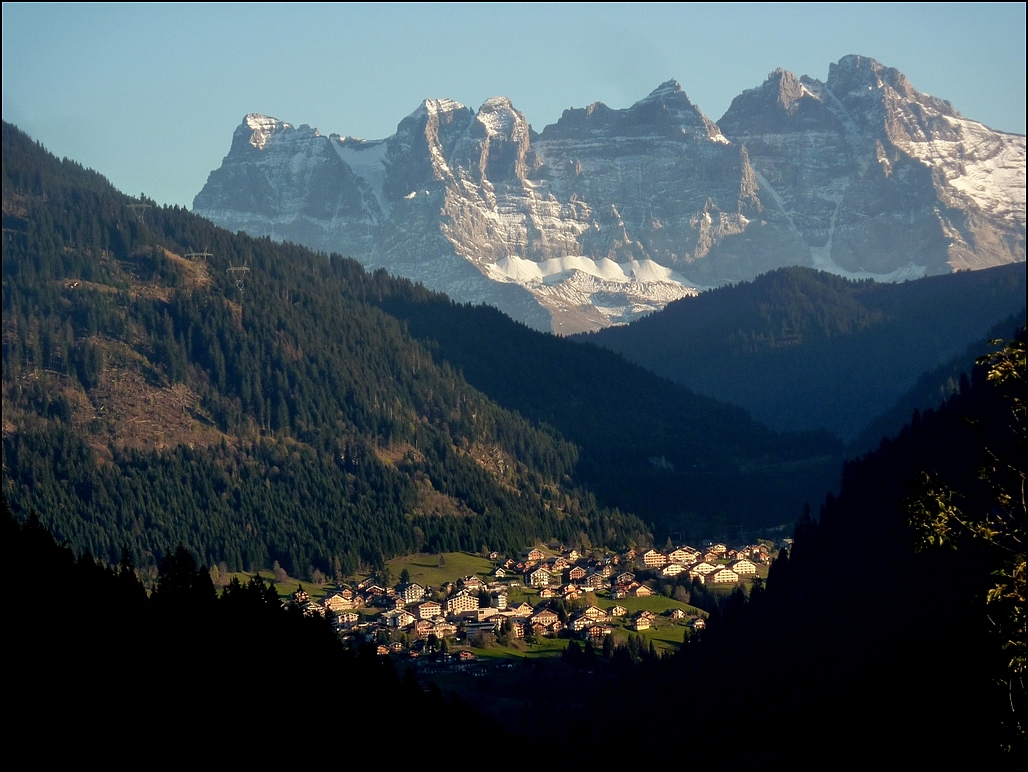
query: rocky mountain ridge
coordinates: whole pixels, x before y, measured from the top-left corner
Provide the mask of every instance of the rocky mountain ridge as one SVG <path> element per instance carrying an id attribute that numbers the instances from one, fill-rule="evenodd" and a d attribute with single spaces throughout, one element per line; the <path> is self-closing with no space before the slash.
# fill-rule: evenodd
<path id="1" fill-rule="evenodd" d="M 458 301 L 491 304 L 532 327 L 568 334 L 626 322 L 699 290 L 745 279 L 787 265 L 810 266 L 845 276 L 896 280 L 1025 261 L 1025 137 L 997 132 L 959 115 L 948 102 L 917 92 L 900 72 L 865 57 L 849 56 L 832 65 L 825 83 L 776 69 L 761 86 L 739 95 L 719 122 L 713 123 L 691 102 L 676 81 L 668 81 L 631 107 L 617 111 L 599 103 L 566 112 L 538 134 L 506 97 L 492 97 L 477 112 L 452 100 L 426 100 L 385 140 L 364 141 L 252 114 L 236 129 L 231 150 L 194 201 L 194 210 L 225 227 L 354 256 L 370 268 L 381 267 L 446 292 Z"/>

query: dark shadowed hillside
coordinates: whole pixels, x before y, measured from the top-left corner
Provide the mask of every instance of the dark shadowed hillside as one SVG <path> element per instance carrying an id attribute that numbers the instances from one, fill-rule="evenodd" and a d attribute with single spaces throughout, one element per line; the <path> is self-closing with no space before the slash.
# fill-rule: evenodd
<path id="1" fill-rule="evenodd" d="M 774 561 L 765 585 L 735 592 L 711 617 L 705 632 L 672 657 L 634 671 L 618 688 L 604 685 L 602 698 L 647 706 L 647 720 L 632 732 L 637 746 L 657 745 L 681 731 L 704 740 L 690 754 L 691 764 L 718 769 L 817 769 L 841 751 L 856 764 L 878 765 L 883 757 L 944 768 L 968 764 L 985 768 L 1018 768 L 1026 748 L 1024 672 L 1025 664 L 1025 395 L 1024 330 L 1016 343 L 975 371 L 941 409 L 916 415 L 904 429 L 870 453 L 845 465 L 840 491 L 799 522 L 791 549 Z M 587 718 L 561 725 L 585 744 L 604 741 L 606 728 Z M 705 695 L 718 704 L 741 705 L 735 720 L 726 720 L 724 711 L 683 708 L 683 695 Z"/>
<path id="2" fill-rule="evenodd" d="M 852 281 L 803 268 L 780 269 L 743 283 L 672 303 L 662 311 L 624 327 L 612 328 L 584 337 L 689 388 L 743 406 L 757 419 L 779 430 L 828 430 L 849 442 L 911 388 L 924 371 L 939 367 L 985 336 L 993 325 L 1017 311 L 1024 315 L 1025 267 L 1022 263 L 993 269 L 932 277 L 895 285 Z"/>

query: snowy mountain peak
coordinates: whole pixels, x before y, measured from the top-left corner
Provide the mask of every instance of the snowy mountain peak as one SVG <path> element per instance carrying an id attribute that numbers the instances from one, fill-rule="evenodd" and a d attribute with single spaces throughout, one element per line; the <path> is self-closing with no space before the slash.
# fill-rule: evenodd
<path id="1" fill-rule="evenodd" d="M 910 104 L 917 103 L 939 114 L 959 118 L 959 114 L 948 101 L 917 91 L 902 72 L 894 68 L 888 67 L 871 58 L 858 55 L 849 55 L 830 65 L 826 86 L 843 104 L 850 100 L 861 100 L 883 105 L 884 110 L 889 108 L 883 102 L 894 101 L 893 109 L 903 103 Z"/>
<path id="2" fill-rule="evenodd" d="M 497 96 L 484 101 L 475 119 L 484 126 L 489 137 L 502 137 L 516 141 L 526 140 L 528 136 L 528 125 L 523 115 L 515 109 L 510 100 L 503 96 Z"/>
<path id="3" fill-rule="evenodd" d="M 480 110 L 501 111 L 516 111 L 510 99 L 505 96 L 499 95 L 488 98 L 481 106 Z"/>
<path id="4" fill-rule="evenodd" d="M 467 109 L 464 105 L 454 100 L 443 98 L 441 99 L 425 99 L 417 109 L 408 116 L 408 118 L 420 119 L 426 116 L 431 117 L 435 117 L 448 114 Z"/>
<path id="5" fill-rule="evenodd" d="M 784 109 L 790 109 L 799 100 L 805 97 L 817 98 L 793 73 L 779 68 L 769 75 L 764 85 L 770 85 L 776 93 L 778 102 Z"/>
<path id="6" fill-rule="evenodd" d="M 243 125 L 252 132 L 248 142 L 257 149 L 263 149 L 271 135 L 279 131 L 292 128 L 290 124 L 270 116 L 254 113 L 244 116 Z"/>
<path id="7" fill-rule="evenodd" d="M 677 81 L 672 79 L 664 82 L 648 95 L 631 106 L 627 112 L 640 121 L 660 131 L 670 130 L 675 133 L 698 135 L 720 142 L 724 140 L 718 127 L 703 114 L 701 110 L 692 103 Z"/>
<path id="8" fill-rule="evenodd" d="M 819 92 L 823 90 L 819 83 L 798 78 L 791 72 L 778 68 L 769 74 L 761 85 L 752 89 L 748 89 L 734 99 L 729 109 L 718 123 L 719 127 L 730 135 L 740 120 L 745 124 L 749 124 L 757 113 L 765 114 L 764 121 L 780 119 L 771 117 L 781 114 L 793 115 L 802 110 L 810 111 L 813 103 L 822 101 Z"/>
<path id="9" fill-rule="evenodd" d="M 646 97 L 642 101 L 661 100 L 676 96 L 683 93 L 680 83 L 674 79 L 669 79 L 661 84 Z"/>
<path id="10" fill-rule="evenodd" d="M 895 83 L 901 87 L 896 90 L 903 96 L 908 96 L 909 85 L 904 77 L 896 71 L 886 68 L 874 59 L 857 55 L 850 55 L 843 58 L 837 63 L 830 65 L 828 78 L 826 82 L 827 87 L 841 99 L 845 97 L 879 99 L 879 93 Z"/>
<path id="11" fill-rule="evenodd" d="M 683 110 L 699 113 L 698 109 L 692 104 L 678 82 L 672 79 L 664 82 L 645 97 L 632 105 L 629 111 L 639 111 L 658 105 L 670 110 Z"/>
<path id="12" fill-rule="evenodd" d="M 625 322 L 702 288 L 740 280 L 786 265 L 804 265 L 850 277 L 892 280 L 1025 261 L 1025 140 L 962 118 L 948 102 L 918 92 L 901 73 L 868 57 L 851 55 L 831 65 L 826 83 L 777 68 L 763 83 L 738 95 L 717 125 L 690 102 L 678 81 L 668 80 L 627 109 L 613 109 L 600 102 L 565 110 L 558 122 L 531 137 L 528 121 L 505 96 L 490 97 L 476 112 L 450 99 L 426 99 L 388 139 L 364 142 L 251 113 L 235 131 L 231 151 L 193 202 L 196 211 L 227 227 L 354 256 L 371 268 L 382 267 L 448 293 L 461 302 L 490 303 L 532 326 L 567 333 Z"/>

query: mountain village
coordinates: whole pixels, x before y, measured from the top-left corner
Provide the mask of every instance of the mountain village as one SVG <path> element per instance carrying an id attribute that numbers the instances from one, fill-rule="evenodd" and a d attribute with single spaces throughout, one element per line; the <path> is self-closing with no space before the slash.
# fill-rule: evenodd
<path id="1" fill-rule="evenodd" d="M 578 640 L 601 649 L 607 639 L 673 625 L 684 628 L 679 640 L 705 627 L 706 612 L 688 604 L 689 592 L 684 582 L 731 590 L 765 577 L 774 551 L 765 543 L 732 548 L 723 543 L 713 543 L 701 550 L 685 545 L 662 552 L 654 549 L 588 557 L 573 549 L 531 549 L 515 559 L 489 553 L 493 568 L 487 579 L 471 574 L 433 588 L 411 580 L 406 571 L 396 586 L 383 586 L 377 574 L 351 586 L 341 585 L 317 603 L 302 586 L 290 595 L 289 604 L 302 608 L 305 614 L 329 619 L 342 640 L 376 644 L 379 655 L 401 655 L 415 660 L 431 654 L 432 661 L 458 665 L 477 660 L 473 649 L 484 649 L 496 643 L 536 642 L 544 638 Z M 662 612 L 640 607 L 633 599 L 651 598 L 669 590 L 672 594 Z"/>

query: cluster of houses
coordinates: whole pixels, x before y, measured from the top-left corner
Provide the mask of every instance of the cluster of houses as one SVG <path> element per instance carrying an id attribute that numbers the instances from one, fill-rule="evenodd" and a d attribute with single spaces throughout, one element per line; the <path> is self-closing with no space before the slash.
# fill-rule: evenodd
<path id="1" fill-rule="evenodd" d="M 658 571 L 663 577 L 675 577 L 686 572 L 689 579 L 706 584 L 734 584 L 757 574 L 757 564 L 769 562 L 769 549 L 764 545 L 750 545 L 737 550 L 728 548 L 725 544 L 717 543 L 702 551 L 686 546 L 672 550 L 665 554 L 652 549 L 645 552 L 641 557 L 644 567 Z"/>
<path id="2" fill-rule="evenodd" d="M 598 560 L 584 560 L 574 549 L 548 560 L 540 549 L 530 550 L 522 561 L 507 560 L 494 571 L 495 577 L 504 578 L 510 574 L 524 576 L 525 585 L 543 590 L 561 586 L 564 594 L 581 589 L 596 590 L 610 589 L 613 598 L 632 597 L 653 594 L 648 586 L 638 581 L 628 567 L 635 565 L 642 569 L 654 571 L 663 577 L 674 577 L 686 572 L 690 580 L 718 584 L 736 583 L 757 573 L 757 564 L 769 562 L 769 548 L 761 544 L 732 549 L 719 542 L 702 551 L 689 546 L 683 546 L 664 553 L 653 549 L 638 554 L 632 549 L 622 555 L 614 555 Z"/>
<path id="3" fill-rule="evenodd" d="M 715 544 L 703 551 L 686 546 L 663 553 L 652 549 L 638 555 L 634 550 L 601 558 L 587 558 L 573 549 L 547 556 L 541 549 L 532 549 L 517 559 L 504 559 L 494 552 L 495 567 L 487 581 L 475 575 L 465 576 L 435 593 L 414 581 L 394 587 L 381 587 L 372 577 L 352 587 L 343 587 L 316 605 L 301 588 L 291 598 L 308 613 L 330 617 L 342 636 L 363 635 L 366 640 L 379 640 L 387 653 L 387 640 L 393 640 L 393 649 L 407 648 L 395 639 L 402 638 L 415 649 L 424 648 L 425 643 L 449 639 L 461 632 L 471 640 L 481 634 L 492 634 L 502 639 L 569 635 L 600 642 L 619 626 L 641 631 L 652 627 L 657 615 L 645 610 L 630 617 L 627 608 L 617 604 L 607 610 L 595 605 L 595 593 L 601 593 L 614 600 L 653 595 L 653 588 L 634 573 L 671 577 L 687 572 L 690 579 L 713 584 L 735 583 L 757 573 L 757 564 L 769 561 L 768 549 L 760 544 L 732 551 L 725 544 Z M 512 590 L 526 586 L 536 591 L 540 602 L 534 606 L 525 601 L 513 606 L 507 601 Z M 672 618 L 683 622 L 689 615 L 679 608 L 668 613 Z M 703 619 L 697 616 L 688 621 L 701 628 Z M 368 621 L 368 611 L 374 611 L 374 621 Z M 564 600 L 563 604 L 550 603 L 555 599 Z"/>

